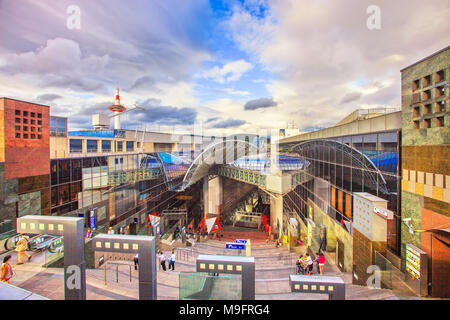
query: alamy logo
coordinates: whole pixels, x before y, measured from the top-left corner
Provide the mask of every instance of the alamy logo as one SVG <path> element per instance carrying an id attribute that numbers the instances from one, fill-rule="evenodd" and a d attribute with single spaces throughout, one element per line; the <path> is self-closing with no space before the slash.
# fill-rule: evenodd
<path id="1" fill-rule="evenodd" d="M 76 289 L 78 290 L 81 289 L 81 270 L 79 266 L 75 265 L 70 265 L 66 270 L 66 277 L 67 275 L 66 281 L 66 285 L 67 289 L 71 290 Z"/>
<path id="2" fill-rule="evenodd" d="M 370 15 L 367 20 L 366 24 L 368 29 L 371 30 L 380 30 L 381 28 L 381 10 L 379 6 L 375 5 L 371 5 L 367 8 L 366 13 Z"/>
<path id="3" fill-rule="evenodd" d="M 380 282 L 381 274 L 381 270 L 379 266 L 375 265 L 370 265 L 367 269 L 367 273 L 373 275 L 369 276 L 369 277 L 366 282 L 367 287 L 374 289 L 381 289 L 381 280 Z"/>
<path id="4" fill-rule="evenodd" d="M 71 5 L 67 7 L 66 13 L 70 15 L 67 19 L 66 24 L 67 28 L 71 30 L 76 29 L 80 29 L 81 27 L 81 12 L 80 8 L 76 5 Z"/>

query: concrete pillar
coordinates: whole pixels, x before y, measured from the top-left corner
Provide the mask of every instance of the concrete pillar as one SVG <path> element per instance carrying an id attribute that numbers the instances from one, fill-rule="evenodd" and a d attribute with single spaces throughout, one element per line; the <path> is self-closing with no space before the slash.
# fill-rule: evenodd
<path id="1" fill-rule="evenodd" d="M 120 129 L 120 113 L 118 112 L 114 112 L 114 129 Z"/>
<path id="2" fill-rule="evenodd" d="M 271 221 L 269 222 L 273 229 L 276 225 L 277 229 L 272 230 L 280 235 L 282 230 L 283 218 L 283 200 L 282 196 L 275 198 L 271 196 L 270 199 L 270 213 L 271 213 L 270 217 Z"/>
<path id="3" fill-rule="evenodd" d="M 223 188 L 222 177 L 219 176 L 210 180 L 208 183 L 208 191 L 209 189 L 208 195 L 209 199 L 208 203 L 208 207 L 209 213 L 214 213 L 219 214 L 219 207 L 222 205 L 223 201 Z"/>
<path id="4" fill-rule="evenodd" d="M 209 181 L 208 176 L 207 176 L 203 178 L 203 217 L 205 217 L 208 212 L 209 214 Z"/>

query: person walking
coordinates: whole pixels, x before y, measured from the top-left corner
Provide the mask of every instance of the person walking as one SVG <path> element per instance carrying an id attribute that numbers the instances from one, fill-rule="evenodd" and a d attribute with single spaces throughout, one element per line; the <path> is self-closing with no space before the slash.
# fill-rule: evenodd
<path id="1" fill-rule="evenodd" d="M 326 259 L 325 258 L 324 254 L 321 252 L 319 252 L 318 262 L 319 266 L 319 271 L 320 275 L 323 275 L 323 271 Z"/>
<path id="2" fill-rule="evenodd" d="M 175 265 L 175 254 L 173 249 L 172 252 L 171 256 L 169 260 L 169 271 L 171 268 L 173 272 L 174 271 Z"/>
<path id="3" fill-rule="evenodd" d="M 139 254 L 137 253 L 134 257 L 134 269 L 137 270 L 138 270 L 138 264 Z"/>
<path id="4" fill-rule="evenodd" d="M 31 255 L 29 255 L 25 252 L 28 248 L 28 244 L 29 238 L 25 235 L 22 234 L 20 239 L 17 243 L 17 246 L 15 250 L 18 252 L 18 263 L 16 264 L 20 265 L 23 264 L 23 258 L 24 256 L 28 258 L 28 261 L 32 260 L 31 259 Z"/>
<path id="5" fill-rule="evenodd" d="M 307 252 L 306 254 L 307 268 L 308 275 L 312 275 L 313 269 L 313 261 L 311 257 Z"/>
<path id="6" fill-rule="evenodd" d="M 8 283 L 10 283 L 10 279 L 11 279 L 14 273 L 12 267 L 9 263 L 10 258 L 11 260 L 11 255 L 6 255 L 3 260 L 3 263 L 1 267 L 0 277 L 0 281 Z"/>
<path id="7" fill-rule="evenodd" d="M 164 254 L 161 250 L 160 252 L 160 256 L 159 257 L 161 266 L 164 272 L 165 270 L 166 272 L 166 259 Z"/>

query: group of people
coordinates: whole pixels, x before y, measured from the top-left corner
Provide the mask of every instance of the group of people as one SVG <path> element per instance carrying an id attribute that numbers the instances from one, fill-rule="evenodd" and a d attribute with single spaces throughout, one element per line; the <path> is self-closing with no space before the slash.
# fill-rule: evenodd
<path id="1" fill-rule="evenodd" d="M 299 257 L 296 263 L 297 269 L 297 273 L 299 274 L 303 274 L 312 275 L 313 271 L 314 262 L 317 263 L 317 270 L 320 275 L 323 275 L 324 266 L 326 260 L 324 255 L 321 251 L 317 253 L 316 254 L 316 258 L 313 260 L 309 254 L 310 253 L 306 253 L 305 256 L 301 255 Z"/>
<path id="2" fill-rule="evenodd" d="M 162 251 L 158 251 L 160 252 L 158 253 L 161 266 L 164 272 L 165 270 L 166 272 L 166 258 L 163 252 Z M 172 253 L 169 259 L 169 270 L 175 271 L 175 253 L 173 249 L 172 252 Z"/>
<path id="3" fill-rule="evenodd" d="M 22 234 L 16 245 L 16 249 L 18 256 L 18 261 L 17 265 L 23 264 L 23 258 L 26 257 L 30 262 L 32 256 L 27 254 L 29 237 L 23 234 Z M 0 269 L 0 281 L 4 282 L 9 283 L 11 279 L 15 273 L 10 263 L 12 256 L 7 254 L 3 259 L 2 265 Z"/>

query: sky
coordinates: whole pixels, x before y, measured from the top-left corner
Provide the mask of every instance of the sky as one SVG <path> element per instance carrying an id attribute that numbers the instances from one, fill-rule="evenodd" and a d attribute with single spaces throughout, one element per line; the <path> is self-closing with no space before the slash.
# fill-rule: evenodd
<path id="1" fill-rule="evenodd" d="M 450 0 L 229 0 L 124 0 L 0 0 L 0 96 L 50 105 L 51 115 L 69 117 L 69 130 L 91 129 L 91 116 L 96 113 L 111 114 L 107 107 L 114 103 L 115 89 L 119 87 L 122 104 L 131 110 L 135 104 L 146 110 L 134 110 L 121 116 L 122 128 L 156 130 L 167 132 L 192 132 L 195 125 L 201 125 L 204 134 L 223 135 L 238 133 L 257 133 L 262 130 L 285 128 L 291 121 L 302 131 L 332 126 L 352 111 L 362 108 L 400 107 L 401 69 L 449 45 L 450 41 Z M 379 29 L 370 29 L 367 24 L 373 13 L 367 11 L 372 4 L 379 8 Z M 74 5 L 79 11 L 71 11 Z"/>

